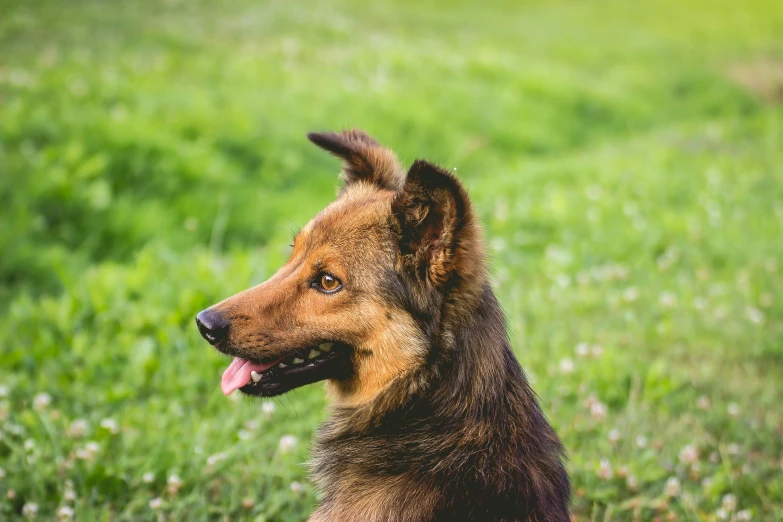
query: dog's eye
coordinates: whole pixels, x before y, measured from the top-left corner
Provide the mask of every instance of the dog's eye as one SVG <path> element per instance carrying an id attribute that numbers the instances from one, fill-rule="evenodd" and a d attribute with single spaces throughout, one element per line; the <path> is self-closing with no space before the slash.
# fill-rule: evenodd
<path id="1" fill-rule="evenodd" d="M 329 274 L 321 274 L 317 280 L 316 285 L 319 289 L 330 293 L 338 290 L 342 287 L 340 280 L 333 276 Z"/>

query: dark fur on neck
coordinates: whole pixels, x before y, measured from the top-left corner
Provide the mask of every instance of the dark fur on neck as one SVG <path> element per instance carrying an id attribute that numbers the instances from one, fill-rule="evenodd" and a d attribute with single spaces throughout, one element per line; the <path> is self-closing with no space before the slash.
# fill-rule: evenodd
<path id="1" fill-rule="evenodd" d="M 510 347 L 502 311 L 487 282 L 475 287 L 473 298 L 455 300 L 447 295 L 431 300 L 411 295 L 402 281 L 390 281 L 394 299 L 417 317 L 423 330 L 433 335 L 430 356 L 426 364 L 401 376 L 369 404 L 356 408 L 339 408 L 319 432 L 313 460 L 313 475 L 324 491 L 325 499 L 313 519 L 421 521 L 569 521 L 570 483 L 562 461 L 563 446 L 548 423 Z M 362 495 L 371 495 L 373 508 L 352 508 L 351 501 L 361 504 Z"/>

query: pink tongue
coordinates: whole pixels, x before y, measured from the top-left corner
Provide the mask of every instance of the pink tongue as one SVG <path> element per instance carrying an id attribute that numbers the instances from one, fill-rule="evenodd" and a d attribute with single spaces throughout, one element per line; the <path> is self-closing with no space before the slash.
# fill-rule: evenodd
<path id="1" fill-rule="evenodd" d="M 275 362 L 264 364 L 260 364 L 236 357 L 223 374 L 221 382 L 221 389 L 225 396 L 230 395 L 233 391 L 246 385 L 251 381 L 251 372 L 254 371 L 260 373 L 273 366 Z"/>

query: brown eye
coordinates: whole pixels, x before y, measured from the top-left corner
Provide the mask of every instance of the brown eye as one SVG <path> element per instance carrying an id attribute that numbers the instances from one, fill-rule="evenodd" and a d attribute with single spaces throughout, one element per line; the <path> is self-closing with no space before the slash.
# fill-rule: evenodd
<path id="1" fill-rule="evenodd" d="M 327 292 L 333 292 L 337 290 L 341 287 L 341 282 L 335 277 L 328 274 L 322 274 L 318 282 L 318 286 L 323 290 Z"/>

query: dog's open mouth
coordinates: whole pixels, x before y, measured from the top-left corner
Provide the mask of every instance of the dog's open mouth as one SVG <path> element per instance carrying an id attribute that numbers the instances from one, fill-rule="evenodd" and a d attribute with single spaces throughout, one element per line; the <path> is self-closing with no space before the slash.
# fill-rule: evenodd
<path id="1" fill-rule="evenodd" d="M 325 379 L 338 377 L 346 367 L 348 347 L 339 343 L 329 342 L 299 350 L 275 361 L 262 363 L 236 357 L 223 374 L 221 384 L 221 391 L 227 396 L 237 389 L 246 394 L 261 396 L 275 396 L 299 387 Z"/>

